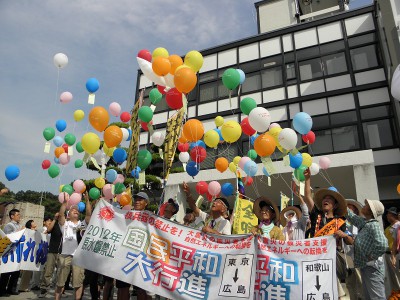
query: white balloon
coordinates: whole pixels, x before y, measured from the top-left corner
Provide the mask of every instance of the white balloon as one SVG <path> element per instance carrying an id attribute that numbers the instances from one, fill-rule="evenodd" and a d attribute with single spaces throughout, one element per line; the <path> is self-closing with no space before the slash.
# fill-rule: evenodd
<path id="1" fill-rule="evenodd" d="M 391 86 L 391 93 L 393 97 L 399 101 L 400 101 L 400 65 L 398 65 L 392 77 Z"/>
<path id="2" fill-rule="evenodd" d="M 189 161 L 190 157 L 189 153 L 187 152 L 181 152 L 179 155 L 179 160 L 183 163 L 187 163 Z"/>
<path id="3" fill-rule="evenodd" d="M 318 164 L 316 163 L 312 163 L 310 167 L 309 166 L 310 174 L 313 176 L 318 174 L 320 170 L 320 168 Z"/>
<path id="4" fill-rule="evenodd" d="M 289 128 L 285 128 L 279 133 L 278 140 L 279 142 L 282 147 L 287 150 L 291 150 L 295 148 L 297 143 L 298 137 L 296 133 L 293 129 Z"/>
<path id="5" fill-rule="evenodd" d="M 163 144 L 165 139 L 165 135 L 161 132 L 154 132 L 152 136 L 151 136 L 153 144 L 158 147 L 159 147 Z"/>
<path id="6" fill-rule="evenodd" d="M 68 56 L 63 53 L 58 53 L 54 56 L 53 61 L 54 63 L 57 68 L 64 68 L 68 63 Z"/>
<path id="7" fill-rule="evenodd" d="M 175 87 L 174 80 L 174 75 L 173 75 L 169 73 L 165 76 L 164 77 L 166 84 L 167 87 L 171 88 Z"/>
<path id="8" fill-rule="evenodd" d="M 128 139 L 129 135 L 129 131 L 125 128 L 121 128 L 123 135 L 123 141 L 126 141 Z"/>
<path id="9" fill-rule="evenodd" d="M 166 84 L 165 80 L 161 77 L 155 74 L 152 69 L 152 63 L 151 63 L 148 61 L 141 58 L 137 57 L 137 60 L 140 68 L 144 75 L 151 81 L 157 84 L 158 85 L 166 86 Z"/>
<path id="10" fill-rule="evenodd" d="M 270 114 L 268 110 L 262 107 L 257 107 L 252 110 L 251 111 L 248 118 L 249 120 L 250 126 L 257 131 L 262 133 L 268 130 L 270 125 L 271 119 Z"/>

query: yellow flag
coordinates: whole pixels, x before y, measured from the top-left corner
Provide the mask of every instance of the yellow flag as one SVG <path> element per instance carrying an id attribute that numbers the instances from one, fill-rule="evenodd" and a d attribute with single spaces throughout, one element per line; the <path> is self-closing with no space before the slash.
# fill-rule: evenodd
<path id="1" fill-rule="evenodd" d="M 237 200 L 235 207 L 234 214 L 233 230 L 233 234 L 246 234 L 250 233 L 253 227 L 258 225 L 258 221 L 257 217 L 253 214 L 253 202 L 239 197 Z"/>
<path id="2" fill-rule="evenodd" d="M 281 211 L 287 207 L 290 199 L 285 194 L 281 193 L 281 206 L 280 204 L 281 208 L 280 207 Z"/>
<path id="3" fill-rule="evenodd" d="M 131 116 L 130 125 L 132 133 L 128 152 L 128 156 L 126 166 L 126 174 L 130 174 L 133 169 L 137 166 L 137 155 L 139 147 L 140 124 L 138 120 L 138 112 L 140 107 L 141 107 L 143 100 L 143 91 L 141 91 L 139 97 L 139 98 L 136 102 L 131 112 Z"/>

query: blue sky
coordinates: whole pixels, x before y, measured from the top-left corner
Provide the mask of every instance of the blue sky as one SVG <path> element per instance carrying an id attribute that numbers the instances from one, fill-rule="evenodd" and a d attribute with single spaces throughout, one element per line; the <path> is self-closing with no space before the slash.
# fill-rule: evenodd
<path id="1" fill-rule="evenodd" d="M 91 107 L 87 102 L 88 93 L 85 87 L 86 79 L 94 77 L 100 81 L 100 88 L 96 95 L 96 105 L 107 107 L 112 101 L 118 102 L 124 111 L 130 111 L 134 103 L 137 69 L 136 54 L 142 49 L 153 50 L 158 47 L 164 47 L 172 54 L 183 55 L 191 50 L 201 50 L 254 35 L 257 31 L 255 1 L 246 0 L 236 1 L 228 0 L 186 1 L 166 0 L 162 1 L 150 0 L 88 1 L 52 0 L 0 1 L 0 30 L 2 38 L 0 49 L 0 101 L 1 105 L 0 132 L 0 180 L 13 191 L 28 190 L 58 192 L 58 187 L 79 178 L 95 178 L 96 174 L 84 169 L 74 169 L 73 160 L 84 156 L 75 152 L 69 164 L 64 167 L 61 175 L 52 180 L 40 166 L 43 159 L 53 160 L 54 144 L 50 154 L 43 153 L 45 141 L 42 135 L 43 128 L 54 127 L 59 118 L 67 121 L 67 129 L 58 135 L 63 136 L 67 133 L 74 133 L 79 139 L 86 131 L 93 131 L 86 119 Z M 53 63 L 53 56 L 61 51 L 69 57 L 69 65 L 60 71 L 57 87 L 57 69 Z M 4 171 L 12 163 L 21 169 L 20 177 L 10 182 L 5 178 Z M 59 103 L 59 95 L 66 90 L 75 96 L 72 102 L 65 104 Z M 77 124 L 73 119 L 73 112 L 78 109 L 85 110 L 85 119 Z M 352 0 L 350 8 L 354 8 L 373 2 L 370 0 Z M 114 116 L 109 121 L 118 121 Z"/>

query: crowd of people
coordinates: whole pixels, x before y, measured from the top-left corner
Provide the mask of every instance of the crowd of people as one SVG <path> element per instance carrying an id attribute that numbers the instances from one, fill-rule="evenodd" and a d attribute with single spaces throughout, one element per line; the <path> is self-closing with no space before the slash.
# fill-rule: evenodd
<path id="1" fill-rule="evenodd" d="M 343 286 L 347 284 L 350 300 L 367 299 L 386 299 L 388 289 L 393 296 L 400 294 L 399 252 L 400 244 L 400 224 L 398 211 L 394 206 L 387 211 L 387 219 L 390 224 L 384 232 L 379 219 L 385 212 L 383 204 L 377 200 L 365 199 L 364 203 L 353 200 L 347 200 L 333 187 L 319 190 L 314 193 L 311 188 L 311 178 L 309 170 L 305 170 L 304 196 L 297 193 L 301 207 L 291 206 L 287 207 L 280 212 L 273 200 L 263 196 L 255 199 L 253 206 L 254 215 L 258 218 L 259 224 L 251 230 L 251 234 L 282 241 L 296 240 L 331 235 L 336 237 L 337 278 L 339 299 L 345 295 Z M 23 271 L 18 289 L 17 284 L 21 271 L 0 274 L 0 296 L 14 295 L 29 290 L 31 281 L 32 290 L 39 290 L 39 298 L 46 297 L 53 283 L 55 283 L 55 299 L 60 299 L 64 289 L 69 287 L 68 281 L 70 276 L 75 299 L 82 299 L 84 287 L 89 286 L 91 299 L 112 299 L 113 291 L 117 288 L 117 299 L 129 299 L 132 293 L 140 300 L 151 299 L 156 296 L 139 287 L 72 265 L 72 260 L 92 213 L 92 207 L 86 192 L 86 207 L 84 220 L 80 221 L 78 208 L 72 205 L 67 212 L 67 201 L 62 204 L 60 210 L 52 219 L 44 219 L 42 232 L 49 235 L 49 246 L 46 265 L 42 272 Z M 218 197 L 213 200 L 208 213 L 203 211 L 197 206 L 188 184 L 183 182 L 182 187 L 190 210 L 183 219 L 183 225 L 198 229 L 207 234 L 230 235 L 232 226 L 229 216 L 229 202 L 224 197 Z M 14 208 L 9 214 L 11 221 L 3 228 L 6 234 L 14 232 L 22 229 L 20 212 Z M 180 208 L 175 200 L 169 199 L 164 204 L 161 216 L 176 222 L 175 217 Z M 144 191 L 133 195 L 133 209 L 137 211 L 145 211 L 149 203 L 149 197 Z M 25 224 L 25 228 L 37 230 L 36 224 L 31 220 Z"/>

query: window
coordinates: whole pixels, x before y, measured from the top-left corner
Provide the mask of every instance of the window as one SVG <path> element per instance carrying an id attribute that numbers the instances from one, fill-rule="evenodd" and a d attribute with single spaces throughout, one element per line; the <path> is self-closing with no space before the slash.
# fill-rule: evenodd
<path id="1" fill-rule="evenodd" d="M 303 81 L 317 78 L 322 77 L 323 73 L 322 71 L 321 62 L 319 58 L 315 58 L 310 60 L 299 62 L 300 76 L 301 80 Z"/>
<path id="2" fill-rule="evenodd" d="M 344 151 L 353 150 L 359 149 L 359 143 L 357 127 L 356 125 L 352 126 L 348 126 L 339 128 L 332 129 L 332 134 L 334 150 L 336 152 Z"/>
<path id="3" fill-rule="evenodd" d="M 279 66 L 277 67 L 266 69 L 261 71 L 262 85 L 263 88 L 267 88 L 281 85 L 283 84 L 282 73 L 282 68 L 283 67 Z"/>
<path id="4" fill-rule="evenodd" d="M 312 154 L 316 155 L 319 154 L 327 153 L 331 153 L 333 152 L 333 148 L 331 135 L 331 131 L 329 130 L 325 130 L 321 131 L 314 131 L 316 138 L 315 143 L 311 145 L 312 150 Z"/>
<path id="5" fill-rule="evenodd" d="M 247 74 L 245 71 L 246 75 L 246 79 L 242 85 L 242 87 L 241 92 L 244 93 L 250 92 L 261 89 L 261 77 L 259 72 L 258 72 Z"/>
<path id="6" fill-rule="evenodd" d="M 212 83 L 208 83 L 202 84 L 200 85 L 199 102 L 205 102 L 217 99 L 218 95 L 218 82 L 210 82 Z"/>
<path id="7" fill-rule="evenodd" d="M 343 52 L 339 53 L 329 55 L 322 57 L 322 62 L 324 66 L 324 69 L 325 75 L 331 75 L 344 72 L 347 72 L 347 66 L 345 56 Z"/>
<path id="8" fill-rule="evenodd" d="M 329 119 L 328 115 L 324 115 L 322 116 L 314 116 L 312 117 L 313 123 L 312 130 L 315 130 L 329 127 Z"/>
<path id="9" fill-rule="evenodd" d="M 360 70 L 376 67 L 378 66 L 378 61 L 377 56 L 376 49 L 375 45 L 370 45 L 366 46 L 350 50 L 350 53 L 352 62 L 353 70 L 357 71 Z"/>
<path id="10" fill-rule="evenodd" d="M 349 46 L 352 47 L 353 47 L 369 43 L 375 42 L 376 39 L 375 34 L 376 33 L 370 33 L 368 34 L 351 38 L 348 39 Z"/>
<path id="11" fill-rule="evenodd" d="M 346 124 L 353 122 L 357 122 L 357 116 L 356 111 L 346 111 L 348 112 L 344 112 L 332 114 L 330 115 L 331 123 L 332 126 Z"/>
<path id="12" fill-rule="evenodd" d="M 321 55 L 334 52 L 337 52 L 345 49 L 344 41 L 342 40 L 340 41 L 338 41 L 331 43 L 324 44 L 320 46 Z"/>
<path id="13" fill-rule="evenodd" d="M 196 85 L 193 90 L 189 92 L 186 96 L 187 96 L 188 105 L 194 105 L 196 104 L 197 94 L 198 89 L 197 85 Z"/>
<path id="14" fill-rule="evenodd" d="M 296 74 L 295 63 L 290 63 L 286 64 L 286 79 L 288 80 L 292 80 L 296 79 Z"/>
<path id="15" fill-rule="evenodd" d="M 387 117 L 392 114 L 391 113 L 390 107 L 389 105 L 385 105 L 383 106 L 373 107 L 369 108 L 361 109 L 361 117 L 363 120 L 379 118 L 383 118 Z"/>
<path id="16" fill-rule="evenodd" d="M 310 48 L 299 50 L 297 50 L 297 58 L 299 61 L 314 57 L 319 56 L 319 48 L 317 47 L 310 47 Z"/>
<path id="17" fill-rule="evenodd" d="M 250 62 L 247 63 L 241 64 L 240 65 L 239 67 L 245 74 L 257 71 L 261 70 L 260 69 L 260 61 L 258 60 Z"/>
<path id="18" fill-rule="evenodd" d="M 393 143 L 393 138 L 390 121 L 391 120 L 385 119 L 384 120 L 380 120 L 368 122 L 363 123 L 363 130 L 365 142 L 367 148 L 377 148 L 384 147 L 393 146 L 394 142 Z"/>
<path id="19" fill-rule="evenodd" d="M 203 73 L 199 74 L 199 83 L 204 82 L 212 80 L 217 80 L 218 76 L 217 71 L 213 71 L 211 72 Z"/>

